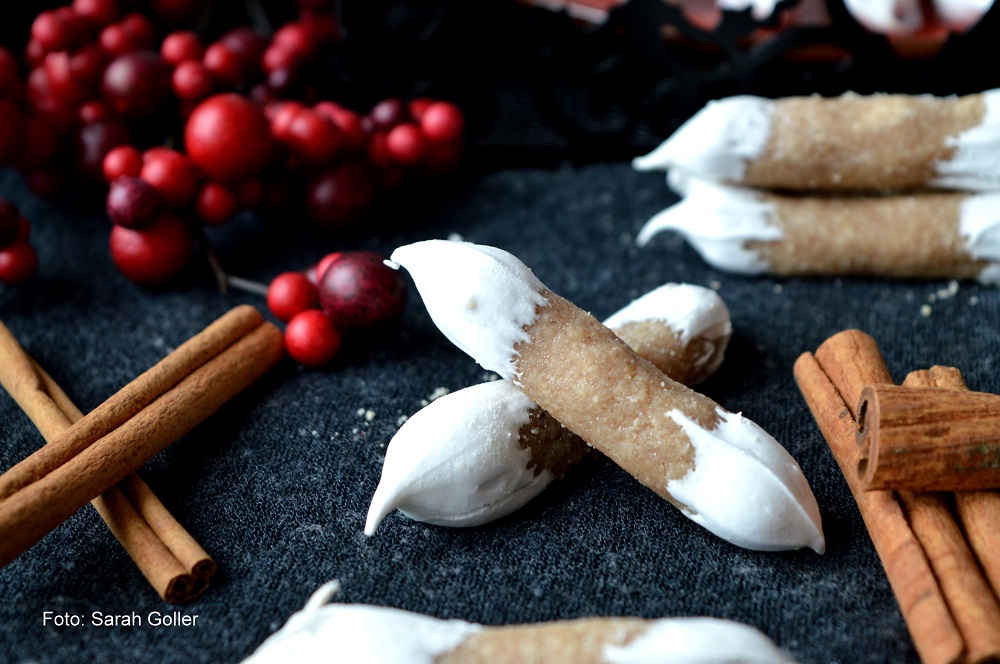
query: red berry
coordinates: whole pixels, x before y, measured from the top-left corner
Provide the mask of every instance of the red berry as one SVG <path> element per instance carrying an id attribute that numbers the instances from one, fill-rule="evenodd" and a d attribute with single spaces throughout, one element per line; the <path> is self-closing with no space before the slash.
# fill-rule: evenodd
<path id="1" fill-rule="evenodd" d="M 283 101 L 270 106 L 268 118 L 270 123 L 270 129 L 272 136 L 281 141 L 287 141 L 290 137 L 290 127 L 295 118 L 307 108 L 303 105 L 293 101 Z"/>
<path id="2" fill-rule="evenodd" d="M 175 67 L 186 61 L 199 61 L 203 57 L 204 47 L 200 37 L 193 31 L 184 30 L 174 32 L 166 36 L 161 44 L 160 55 L 164 62 Z"/>
<path id="3" fill-rule="evenodd" d="M 184 269 L 192 253 L 194 244 L 191 231 L 180 217 L 170 214 L 164 214 L 149 227 L 139 230 L 135 230 L 116 225 L 112 229 L 109 243 L 112 259 L 122 274 L 135 283 L 146 286 L 161 285 L 178 276 Z"/>
<path id="4" fill-rule="evenodd" d="M 132 137 L 127 125 L 120 120 L 113 119 L 88 123 L 80 126 L 75 136 L 74 153 L 77 168 L 81 174 L 93 181 L 102 181 L 104 176 L 103 169 L 103 163 L 106 156 L 113 148 L 132 143 Z"/>
<path id="5" fill-rule="evenodd" d="M 339 130 L 329 119 L 309 109 L 302 109 L 291 121 L 287 129 L 286 141 L 291 149 L 306 162 L 313 165 L 322 165 L 332 162 L 341 151 L 342 141 Z"/>
<path id="6" fill-rule="evenodd" d="M 292 69 L 300 64 L 296 54 L 291 51 L 272 44 L 265 51 L 262 57 L 262 67 L 265 72 L 269 74 L 282 69 Z"/>
<path id="7" fill-rule="evenodd" d="M 83 103 L 78 109 L 77 114 L 80 122 L 86 124 L 95 122 L 104 121 L 111 119 L 111 113 L 105 104 L 99 101 L 92 100 Z"/>
<path id="8" fill-rule="evenodd" d="M 428 98 L 417 98 L 409 101 L 408 108 L 410 114 L 413 119 L 419 122 L 423 114 L 429 106 L 436 102 L 432 99 Z"/>
<path id="9" fill-rule="evenodd" d="M 0 282 L 12 285 L 17 285 L 25 282 L 36 274 L 38 267 L 38 259 L 35 251 L 27 242 L 18 242 L 4 248 L 0 249 Z"/>
<path id="10" fill-rule="evenodd" d="M 80 34 L 79 25 L 57 10 L 46 10 L 37 15 L 31 26 L 31 39 L 41 45 L 47 52 L 66 51 L 75 46 Z"/>
<path id="11" fill-rule="evenodd" d="M 314 111 L 330 119 L 340 131 L 345 149 L 352 152 L 359 152 L 364 146 L 367 138 L 359 115 L 353 111 L 330 101 L 318 102 L 314 107 Z"/>
<path id="12" fill-rule="evenodd" d="M 0 198 L 0 247 L 4 247 L 9 245 L 15 241 L 19 232 L 21 216 L 15 204 L 5 198 Z"/>
<path id="13" fill-rule="evenodd" d="M 423 112 L 420 119 L 420 125 L 426 135 L 433 141 L 449 142 L 459 140 L 464 132 L 464 118 L 458 107 L 451 103 L 442 101 L 431 104 Z"/>
<path id="14" fill-rule="evenodd" d="M 74 74 L 71 68 L 71 58 L 66 51 L 48 53 L 43 63 L 44 72 L 47 78 L 48 91 L 59 105 L 65 107 L 77 107 L 87 95 L 87 90 L 81 83 L 80 77 Z"/>
<path id="15" fill-rule="evenodd" d="M 320 228 L 333 229 L 340 229 L 348 227 L 362 217 L 375 200 L 376 192 L 372 173 L 368 167 L 361 162 L 355 161 L 345 161 L 320 174 L 309 182 L 306 193 L 306 204 L 307 214 L 311 222 Z"/>
<path id="16" fill-rule="evenodd" d="M 406 301 L 407 291 L 405 280 L 398 270 L 388 267 L 383 256 L 377 253 L 368 251 L 346 252 L 328 267 L 322 277 L 319 288 L 320 302 L 324 312 L 344 331 L 383 326 L 397 319 L 402 313 Z"/>
<path id="17" fill-rule="evenodd" d="M 121 145 L 110 150 L 105 157 L 102 166 L 104 177 L 106 181 L 110 182 L 122 176 L 139 176 L 142 168 L 142 156 L 138 149 L 130 145 Z"/>
<path id="18" fill-rule="evenodd" d="M 286 322 L 290 321 L 294 316 L 303 311 L 317 308 L 319 304 L 319 297 L 317 287 L 307 279 L 306 275 L 300 272 L 286 272 L 280 274 L 271 281 L 267 293 L 267 304 L 272 313 L 279 319 Z"/>
<path id="19" fill-rule="evenodd" d="M 275 32 L 271 45 L 292 54 L 297 61 L 311 60 L 317 55 L 318 45 L 314 31 L 304 24 L 292 22 L 283 26 Z"/>
<path id="20" fill-rule="evenodd" d="M 166 206 L 177 209 L 187 206 L 193 199 L 197 191 L 199 182 L 199 173 L 192 160 L 186 154 L 167 148 L 153 148 L 146 151 L 143 155 L 140 177 L 158 190 Z"/>
<path id="21" fill-rule="evenodd" d="M 366 148 L 366 156 L 369 163 L 377 169 L 386 169 L 395 166 L 396 162 L 388 146 L 388 132 L 379 130 L 370 134 Z"/>
<path id="22" fill-rule="evenodd" d="M 177 96 L 186 100 L 200 100 L 206 98 L 214 91 L 215 83 L 211 75 L 200 62 L 190 60 L 180 63 L 174 70 L 172 76 L 172 87 Z"/>
<path id="23" fill-rule="evenodd" d="M 142 179 L 132 176 L 124 176 L 116 179 L 111 183 L 106 200 L 106 212 L 113 223 L 132 229 L 146 228 L 158 219 L 161 208 L 161 198 L 156 189 Z"/>
<path id="24" fill-rule="evenodd" d="M 199 218 L 207 225 L 221 225 L 231 220 L 239 210 L 239 204 L 235 194 L 227 187 L 217 182 L 208 181 L 202 186 L 195 199 L 195 210 Z"/>
<path id="25" fill-rule="evenodd" d="M 132 11 L 124 16 L 121 20 L 119 24 L 125 32 L 131 42 L 137 46 L 137 49 L 150 49 L 154 47 L 156 43 L 156 28 L 151 19 L 144 14 L 137 11 Z"/>
<path id="26" fill-rule="evenodd" d="M 329 267 L 337 260 L 343 256 L 343 252 L 333 252 L 326 255 L 317 263 L 315 272 L 317 284 L 319 283 Z"/>
<path id="27" fill-rule="evenodd" d="M 115 112 L 127 118 L 141 118 L 150 116 L 161 108 L 166 101 L 169 88 L 169 73 L 158 53 L 151 51 L 136 51 L 119 56 L 109 64 L 104 73 L 101 86 L 103 97 Z"/>
<path id="28" fill-rule="evenodd" d="M 419 127 L 411 123 L 402 123 L 390 130 L 386 137 L 386 147 L 394 161 L 404 166 L 413 166 L 421 162 L 425 157 L 428 149 L 426 136 Z"/>
<path id="29" fill-rule="evenodd" d="M 73 76 L 78 78 L 88 90 L 93 91 L 101 77 L 109 59 L 108 54 L 97 44 L 88 44 L 75 52 L 70 58 L 70 70 Z"/>
<path id="30" fill-rule="evenodd" d="M 78 16 L 97 26 L 104 26 L 112 22 L 118 16 L 118 6 L 116 0 L 73 0 L 71 7 L 74 13 Z"/>
<path id="31" fill-rule="evenodd" d="M 139 49 L 139 46 L 133 42 L 128 34 L 120 24 L 113 23 L 104 27 L 101 32 L 98 39 L 98 44 L 108 53 L 112 55 L 117 56 Z"/>
<path id="32" fill-rule="evenodd" d="M 226 93 L 210 97 L 193 110 L 186 123 L 184 137 L 186 150 L 194 162 L 213 179 L 228 183 L 242 180 L 257 175 L 267 164 L 271 155 L 272 146 L 269 125 L 260 108 L 250 101 L 236 94 Z"/>
<path id="33" fill-rule="evenodd" d="M 317 309 L 308 309 L 297 314 L 289 321 L 285 331 L 285 345 L 290 357 L 301 364 L 312 367 L 324 366 L 335 358 L 341 348 L 341 336 L 336 326 L 323 312 Z"/>

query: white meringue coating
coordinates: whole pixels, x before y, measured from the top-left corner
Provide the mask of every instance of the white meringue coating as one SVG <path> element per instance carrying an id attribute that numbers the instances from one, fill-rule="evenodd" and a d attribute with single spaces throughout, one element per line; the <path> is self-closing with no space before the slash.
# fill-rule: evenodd
<path id="1" fill-rule="evenodd" d="M 292 615 L 283 627 L 263 642 L 245 664 L 317 664 L 333 661 L 372 664 L 430 664 L 487 627 L 458 619 L 446 620 L 394 608 L 357 604 L 325 604 L 336 587 L 336 581 L 320 586 L 302 610 Z M 754 664 L 789 664 L 794 662 L 765 635 L 752 627 L 730 620 L 703 617 L 650 619 L 647 629 L 623 646 L 605 645 L 600 653 L 601 661 L 611 664 L 705 664 L 719 662 Z M 497 664 L 514 664 L 505 660 Z"/>
<path id="2" fill-rule="evenodd" d="M 534 402 L 510 382 L 501 380 L 477 385 L 453 392 L 432 402 L 407 420 L 391 440 L 387 449 L 381 478 L 369 509 L 365 531 L 370 537 L 387 514 L 396 508 L 414 520 L 445 526 L 477 526 L 515 511 L 540 493 L 554 478 L 550 471 L 530 468 L 531 452 L 519 444 L 519 429 L 528 422 Z"/>
<path id="3" fill-rule="evenodd" d="M 443 240 L 427 240 L 397 248 L 390 257 L 391 263 L 405 267 L 412 277 L 432 319 L 445 336 L 487 369 L 498 373 L 503 379 L 516 378 L 514 345 L 528 338 L 524 328 L 535 319 L 537 307 L 546 303 L 541 293 L 545 287 L 524 264 L 507 252 L 491 246 Z"/>
<path id="4" fill-rule="evenodd" d="M 924 20 L 919 0 L 844 0 L 844 5 L 857 21 L 869 30 L 883 34 L 909 34 L 918 30 L 923 26 Z"/>
<path id="5" fill-rule="evenodd" d="M 685 196 L 681 201 L 653 216 L 641 229 L 636 239 L 638 246 L 644 246 L 658 233 L 669 230 L 681 234 L 708 263 L 719 269 L 744 274 L 760 274 L 769 271 L 769 265 L 758 253 L 746 247 L 750 241 L 768 242 L 779 240 L 782 236 L 781 229 L 772 222 L 775 213 L 773 205 L 763 200 L 757 191 L 690 178 L 684 180 Z"/>
<path id="6" fill-rule="evenodd" d="M 931 181 L 934 186 L 969 191 L 984 191 L 1000 189 L 1000 90 L 990 90 L 980 94 L 984 104 L 984 115 L 979 124 L 948 139 L 947 144 L 955 150 L 948 160 L 939 161 L 934 165 L 938 176 Z"/>
<path id="7" fill-rule="evenodd" d="M 974 259 L 990 261 L 989 265 L 979 274 L 978 279 L 981 283 L 995 285 L 1000 283 L 1000 193 L 985 193 L 968 196 L 962 204 L 960 210 L 959 231 L 965 242 L 966 249 Z"/>
<path id="8" fill-rule="evenodd" d="M 682 479 L 669 481 L 665 487 L 672 497 L 685 505 L 687 516 L 721 538 L 744 548 L 763 551 L 789 550 L 808 547 L 822 554 L 826 549 L 817 502 L 798 464 L 780 444 L 759 426 L 740 415 L 716 409 L 721 423 L 713 430 L 707 430 L 676 409 L 668 414 L 684 430 L 695 450 L 694 466 Z"/>
<path id="9" fill-rule="evenodd" d="M 634 159 L 631 165 L 639 171 L 680 169 L 711 180 L 733 182 L 741 182 L 746 169 L 746 163 L 762 156 L 770 136 L 773 102 L 764 98 L 745 95 L 712 101 L 688 120 L 669 138 L 647 155 Z"/>

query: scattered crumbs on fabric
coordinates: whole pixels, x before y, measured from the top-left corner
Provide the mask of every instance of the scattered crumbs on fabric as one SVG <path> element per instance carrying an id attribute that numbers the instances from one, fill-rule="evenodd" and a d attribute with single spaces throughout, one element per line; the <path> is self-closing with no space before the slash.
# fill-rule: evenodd
<path id="1" fill-rule="evenodd" d="M 783 285 L 779 283 L 777 283 L 773 285 L 772 290 L 774 294 L 781 294 L 783 291 Z"/>
<path id="2" fill-rule="evenodd" d="M 421 399 L 421 405 L 426 406 L 430 403 L 450 393 L 450 389 L 446 387 L 441 386 L 434 389 L 434 391 L 425 399 Z"/>
<path id="3" fill-rule="evenodd" d="M 363 408 L 357 409 L 356 414 L 359 417 L 363 417 L 366 421 L 370 422 L 377 416 L 374 410 Z"/>
<path id="4" fill-rule="evenodd" d="M 932 313 L 932 307 L 928 304 L 923 304 L 920 308 L 920 315 L 924 317 L 930 317 Z"/>
<path id="5" fill-rule="evenodd" d="M 968 301 L 969 305 L 974 306 L 978 304 L 979 300 L 978 296 L 974 295 L 973 295 L 969 297 Z"/>
<path id="6" fill-rule="evenodd" d="M 959 284 L 957 280 L 952 280 L 948 283 L 947 288 L 939 289 L 936 293 L 938 299 L 948 299 L 954 297 L 959 292 Z"/>
<path id="7" fill-rule="evenodd" d="M 708 285 L 713 290 L 717 291 L 721 289 L 721 282 L 718 280 L 711 280 Z"/>
<path id="8" fill-rule="evenodd" d="M 402 426 L 409 418 L 409 416 L 405 414 L 401 414 L 396 420 L 397 426 Z"/>

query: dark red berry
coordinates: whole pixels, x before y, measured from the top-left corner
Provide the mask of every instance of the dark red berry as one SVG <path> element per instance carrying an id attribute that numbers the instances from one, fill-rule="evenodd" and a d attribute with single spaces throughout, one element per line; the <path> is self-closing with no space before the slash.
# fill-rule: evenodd
<path id="1" fill-rule="evenodd" d="M 104 103 L 96 100 L 83 102 L 79 108 L 77 114 L 80 122 L 86 124 L 111 119 L 112 114 Z"/>
<path id="2" fill-rule="evenodd" d="M 352 152 L 358 152 L 364 148 L 367 139 L 366 134 L 362 126 L 361 117 L 353 111 L 330 101 L 321 101 L 314 106 L 314 111 L 330 119 L 340 131 L 345 149 Z"/>
<path id="3" fill-rule="evenodd" d="M 113 223 L 132 229 L 144 228 L 150 226 L 159 216 L 161 208 L 161 197 L 154 187 L 138 177 L 130 176 L 116 178 L 111 184 L 106 200 L 106 207 L 109 217 Z"/>
<path id="4" fill-rule="evenodd" d="M 178 276 L 184 269 L 193 251 L 194 244 L 192 234 L 186 223 L 178 215 L 164 214 L 146 229 L 135 230 L 116 225 L 112 229 L 109 243 L 112 259 L 122 274 L 135 283 L 146 286 L 161 285 Z"/>
<path id="5" fill-rule="evenodd" d="M 75 46 L 80 34 L 79 27 L 63 13 L 56 10 L 46 10 L 38 14 L 31 25 L 31 39 L 41 45 L 47 52 L 66 51 Z"/>
<path id="6" fill-rule="evenodd" d="M 395 320 L 401 315 L 406 301 L 407 291 L 405 280 L 400 272 L 386 265 L 384 257 L 378 253 L 366 251 L 346 252 L 328 267 L 322 277 L 319 288 L 320 302 L 324 312 L 344 331 L 383 326 Z"/>
<path id="7" fill-rule="evenodd" d="M 101 86 L 103 97 L 114 111 L 127 118 L 140 118 L 147 117 L 159 110 L 165 103 L 169 89 L 169 73 L 158 53 L 151 51 L 135 51 L 119 56 L 109 64 L 104 73 Z"/>
<path id="8" fill-rule="evenodd" d="M 88 123 L 81 126 L 78 130 L 75 138 L 74 153 L 79 172 L 92 181 L 103 181 L 103 163 L 106 156 L 113 148 L 132 143 L 131 133 L 127 125 L 120 120 L 112 119 Z"/>
<path id="9" fill-rule="evenodd" d="M 28 115 L 23 118 L 22 128 L 23 134 L 20 141 L 20 149 L 15 159 L 15 165 L 21 172 L 30 172 L 49 165 L 57 155 L 60 145 L 59 141 L 55 134 L 54 129 L 47 119 L 38 115 Z"/>
<path id="10" fill-rule="evenodd" d="M 19 95 L 21 83 L 19 76 L 17 60 L 9 50 L 0 45 L 0 98 L 9 99 L 16 99 Z"/>
<path id="11" fill-rule="evenodd" d="M 165 205 L 174 209 L 184 208 L 192 201 L 198 189 L 199 181 L 199 172 L 189 156 L 172 149 L 160 147 L 146 150 L 143 156 L 140 177 L 159 191 Z"/>
<path id="12" fill-rule="evenodd" d="M 285 345 L 290 357 L 301 364 L 311 367 L 323 366 L 335 358 L 341 348 L 341 335 L 333 321 L 321 311 L 317 309 L 309 309 L 299 313 L 289 321 L 285 331 Z"/>
<path id="13" fill-rule="evenodd" d="M 94 25 L 99 26 L 104 26 L 114 21 L 118 14 L 118 5 L 116 0 L 73 0 L 71 7 L 74 13 Z"/>
<path id="14" fill-rule="evenodd" d="M 149 49 L 154 47 L 156 43 L 156 28 L 151 19 L 144 14 L 137 11 L 133 11 L 123 16 L 119 24 L 125 32 L 131 42 L 137 45 L 138 49 Z"/>
<path id="15" fill-rule="evenodd" d="M 288 126 L 285 141 L 291 149 L 307 163 L 318 166 L 330 163 L 339 155 L 342 145 L 342 140 L 339 130 L 330 120 L 316 112 L 308 109 L 303 109 L 293 117 Z"/>
<path id="16" fill-rule="evenodd" d="M 317 264 L 315 270 L 316 283 L 318 284 L 327 270 L 334 262 L 344 255 L 343 252 L 333 252 L 324 256 Z"/>
<path id="17" fill-rule="evenodd" d="M 19 232 L 21 216 L 16 206 L 12 202 L 5 198 L 0 198 L 0 247 L 4 247 L 9 245 L 15 241 Z"/>
<path id="18" fill-rule="evenodd" d="M 370 111 L 368 116 L 377 129 L 387 130 L 408 119 L 406 104 L 401 99 L 395 98 L 390 98 L 378 102 Z"/>
<path id="19" fill-rule="evenodd" d="M 346 228 L 361 218 L 374 202 L 377 193 L 372 172 L 362 161 L 344 161 L 309 181 L 306 193 L 306 209 L 309 220 L 316 226 L 326 229 L 339 229 Z"/>
<path id="20" fill-rule="evenodd" d="M 239 181 L 257 175 L 268 164 L 272 149 L 271 136 L 268 122 L 260 108 L 248 99 L 232 93 L 225 93 L 208 98 L 192 111 L 185 126 L 184 139 L 187 152 L 196 165 L 214 179 L 226 183 Z"/>
<path id="21" fill-rule="evenodd" d="M 177 96 L 186 100 L 201 100 L 209 96 L 214 90 L 215 82 L 212 76 L 200 62 L 188 60 L 178 64 L 172 74 L 172 87 Z"/>
<path id="22" fill-rule="evenodd" d="M 271 281 L 267 293 L 267 303 L 270 310 L 278 319 L 287 322 L 299 313 L 308 309 L 317 309 L 319 304 L 319 296 L 317 287 L 307 279 L 306 275 L 300 272 L 287 272 L 280 274 Z"/>
<path id="23" fill-rule="evenodd" d="M 122 176 L 139 176 L 142 168 L 142 155 L 136 147 L 129 145 L 121 145 L 110 150 L 105 157 L 102 166 L 104 177 L 106 181 L 110 182 Z"/>
<path id="24" fill-rule="evenodd" d="M 9 285 L 16 285 L 26 282 L 36 274 L 38 267 L 38 259 L 35 251 L 27 242 L 19 242 L 0 249 L 0 281 Z"/>

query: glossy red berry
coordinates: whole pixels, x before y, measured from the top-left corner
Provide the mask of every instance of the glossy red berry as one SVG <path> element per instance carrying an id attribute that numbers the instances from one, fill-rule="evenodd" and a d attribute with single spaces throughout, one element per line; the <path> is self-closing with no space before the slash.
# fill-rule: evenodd
<path id="1" fill-rule="evenodd" d="M 119 9 L 116 0 L 73 0 L 71 6 L 74 13 L 94 25 L 99 26 L 104 26 L 114 21 L 118 14 Z"/>
<path id="2" fill-rule="evenodd" d="M 271 155 L 272 146 L 269 125 L 261 109 L 248 99 L 235 94 L 226 93 L 210 97 L 196 107 L 188 118 L 184 133 L 185 147 L 193 162 L 215 180 L 227 183 L 239 181 L 257 175 L 267 164 Z"/>
<path id="3" fill-rule="evenodd" d="M 132 143 L 132 136 L 128 126 L 123 121 L 116 119 L 109 119 L 85 124 L 79 127 L 76 133 L 74 143 L 74 154 L 77 168 L 80 173 L 89 179 L 96 182 L 103 181 L 103 163 L 106 156 L 113 148 Z"/>
<path id="4" fill-rule="evenodd" d="M 169 89 L 169 73 L 158 53 L 151 51 L 135 51 L 117 57 L 109 64 L 104 73 L 101 88 L 104 99 L 115 112 L 127 118 L 141 118 L 148 117 L 160 109 L 165 103 Z"/>
<path id="5" fill-rule="evenodd" d="M 4 198 L 0 198 L 0 247 L 4 247 L 9 245 L 14 242 L 18 235 L 20 226 L 20 220 L 21 216 L 16 206 L 10 201 Z"/>
<path id="6" fill-rule="evenodd" d="M 121 145 L 109 150 L 103 161 L 102 168 L 105 180 L 109 182 L 123 176 L 139 176 L 142 168 L 142 155 L 136 147 L 129 145 Z"/>
<path id="7" fill-rule="evenodd" d="M 388 132 L 386 136 L 386 148 L 394 161 L 403 166 L 413 166 L 419 163 L 425 158 L 428 149 L 426 136 L 417 125 L 410 123 L 401 123 Z"/>
<path id="8" fill-rule="evenodd" d="M 135 283 L 145 286 L 161 285 L 177 277 L 184 269 L 192 254 L 194 245 L 191 231 L 181 218 L 172 214 L 164 214 L 146 229 L 135 230 L 116 225 L 112 229 L 109 243 L 112 259 L 122 274 Z"/>
<path id="9" fill-rule="evenodd" d="M 317 287 L 301 272 L 285 272 L 274 278 L 269 285 L 267 293 L 267 303 L 270 310 L 278 319 L 287 322 L 300 312 L 310 309 L 317 309 L 319 304 L 319 296 Z"/>
<path id="10" fill-rule="evenodd" d="M 364 251 L 347 252 L 332 262 L 323 275 L 319 285 L 320 302 L 324 312 L 344 331 L 380 327 L 396 320 L 401 314 L 405 305 L 407 293 L 405 280 L 399 271 L 387 266 L 384 257 L 376 252 Z"/>
<path id="11" fill-rule="evenodd" d="M 132 229 L 136 229 L 148 227 L 158 219 L 162 207 L 160 195 L 154 187 L 138 177 L 130 176 L 124 176 L 116 179 L 111 183 L 106 200 L 106 209 L 109 217 L 113 223 Z"/>
<path id="12" fill-rule="evenodd" d="M 420 125 L 427 137 L 434 141 L 448 142 L 459 140 L 464 132 L 464 116 L 457 106 L 448 102 L 441 101 L 428 105 L 420 117 Z"/>
<path id="13" fill-rule="evenodd" d="M 0 249 L 0 281 L 9 285 L 19 285 L 29 280 L 37 273 L 38 265 L 38 259 L 35 251 L 27 242 L 18 242 Z"/>
<path id="14" fill-rule="evenodd" d="M 314 111 L 330 119 L 339 130 L 343 139 L 344 149 L 353 152 L 359 152 L 364 148 L 367 138 L 366 133 L 362 126 L 361 117 L 355 112 L 331 101 L 321 101 L 314 106 Z"/>
<path id="15" fill-rule="evenodd" d="M 188 155 L 169 148 L 151 148 L 144 153 L 140 177 L 157 189 L 167 207 L 178 209 L 186 207 L 193 199 L 198 189 L 200 175 L 195 165 Z"/>
<path id="16" fill-rule="evenodd" d="M 164 38 L 160 48 L 160 55 L 164 62 L 175 67 L 186 61 L 200 61 L 204 54 L 204 45 L 197 33 L 187 30 L 172 32 Z"/>
<path id="17" fill-rule="evenodd" d="M 195 198 L 195 211 L 199 219 L 207 225 L 221 225 L 231 220 L 239 210 L 239 202 L 233 191 L 224 185 L 217 182 L 210 181 L 203 184 Z"/>
<path id="18" fill-rule="evenodd" d="M 325 255 L 316 265 L 315 272 L 316 283 L 318 284 L 329 267 L 337 260 L 344 255 L 343 252 L 333 252 Z"/>
<path id="19" fill-rule="evenodd" d="M 215 80 L 200 62 L 189 60 L 179 63 L 173 72 L 171 80 L 173 90 L 178 97 L 185 100 L 201 100 L 211 95 L 215 87 Z"/>
<path id="20" fill-rule="evenodd" d="M 339 155 L 343 143 L 339 130 L 329 119 L 309 109 L 303 109 L 293 117 L 288 126 L 285 141 L 291 149 L 307 163 L 318 166 L 330 163 Z"/>
<path id="21" fill-rule="evenodd" d="M 310 309 L 298 313 L 289 321 L 285 331 L 285 345 L 290 357 L 301 364 L 311 367 L 323 366 L 335 358 L 341 348 L 341 335 L 334 323 L 319 309 Z"/>
<path id="22" fill-rule="evenodd" d="M 378 102 L 369 112 L 368 116 L 376 129 L 387 130 L 408 119 L 407 106 L 401 99 L 395 98 L 389 98 Z"/>
<path id="23" fill-rule="evenodd" d="M 31 25 L 31 39 L 38 43 L 46 52 L 67 51 L 76 45 L 80 36 L 80 27 L 79 22 L 72 19 L 63 12 L 54 9 L 43 11 L 38 14 Z"/>

